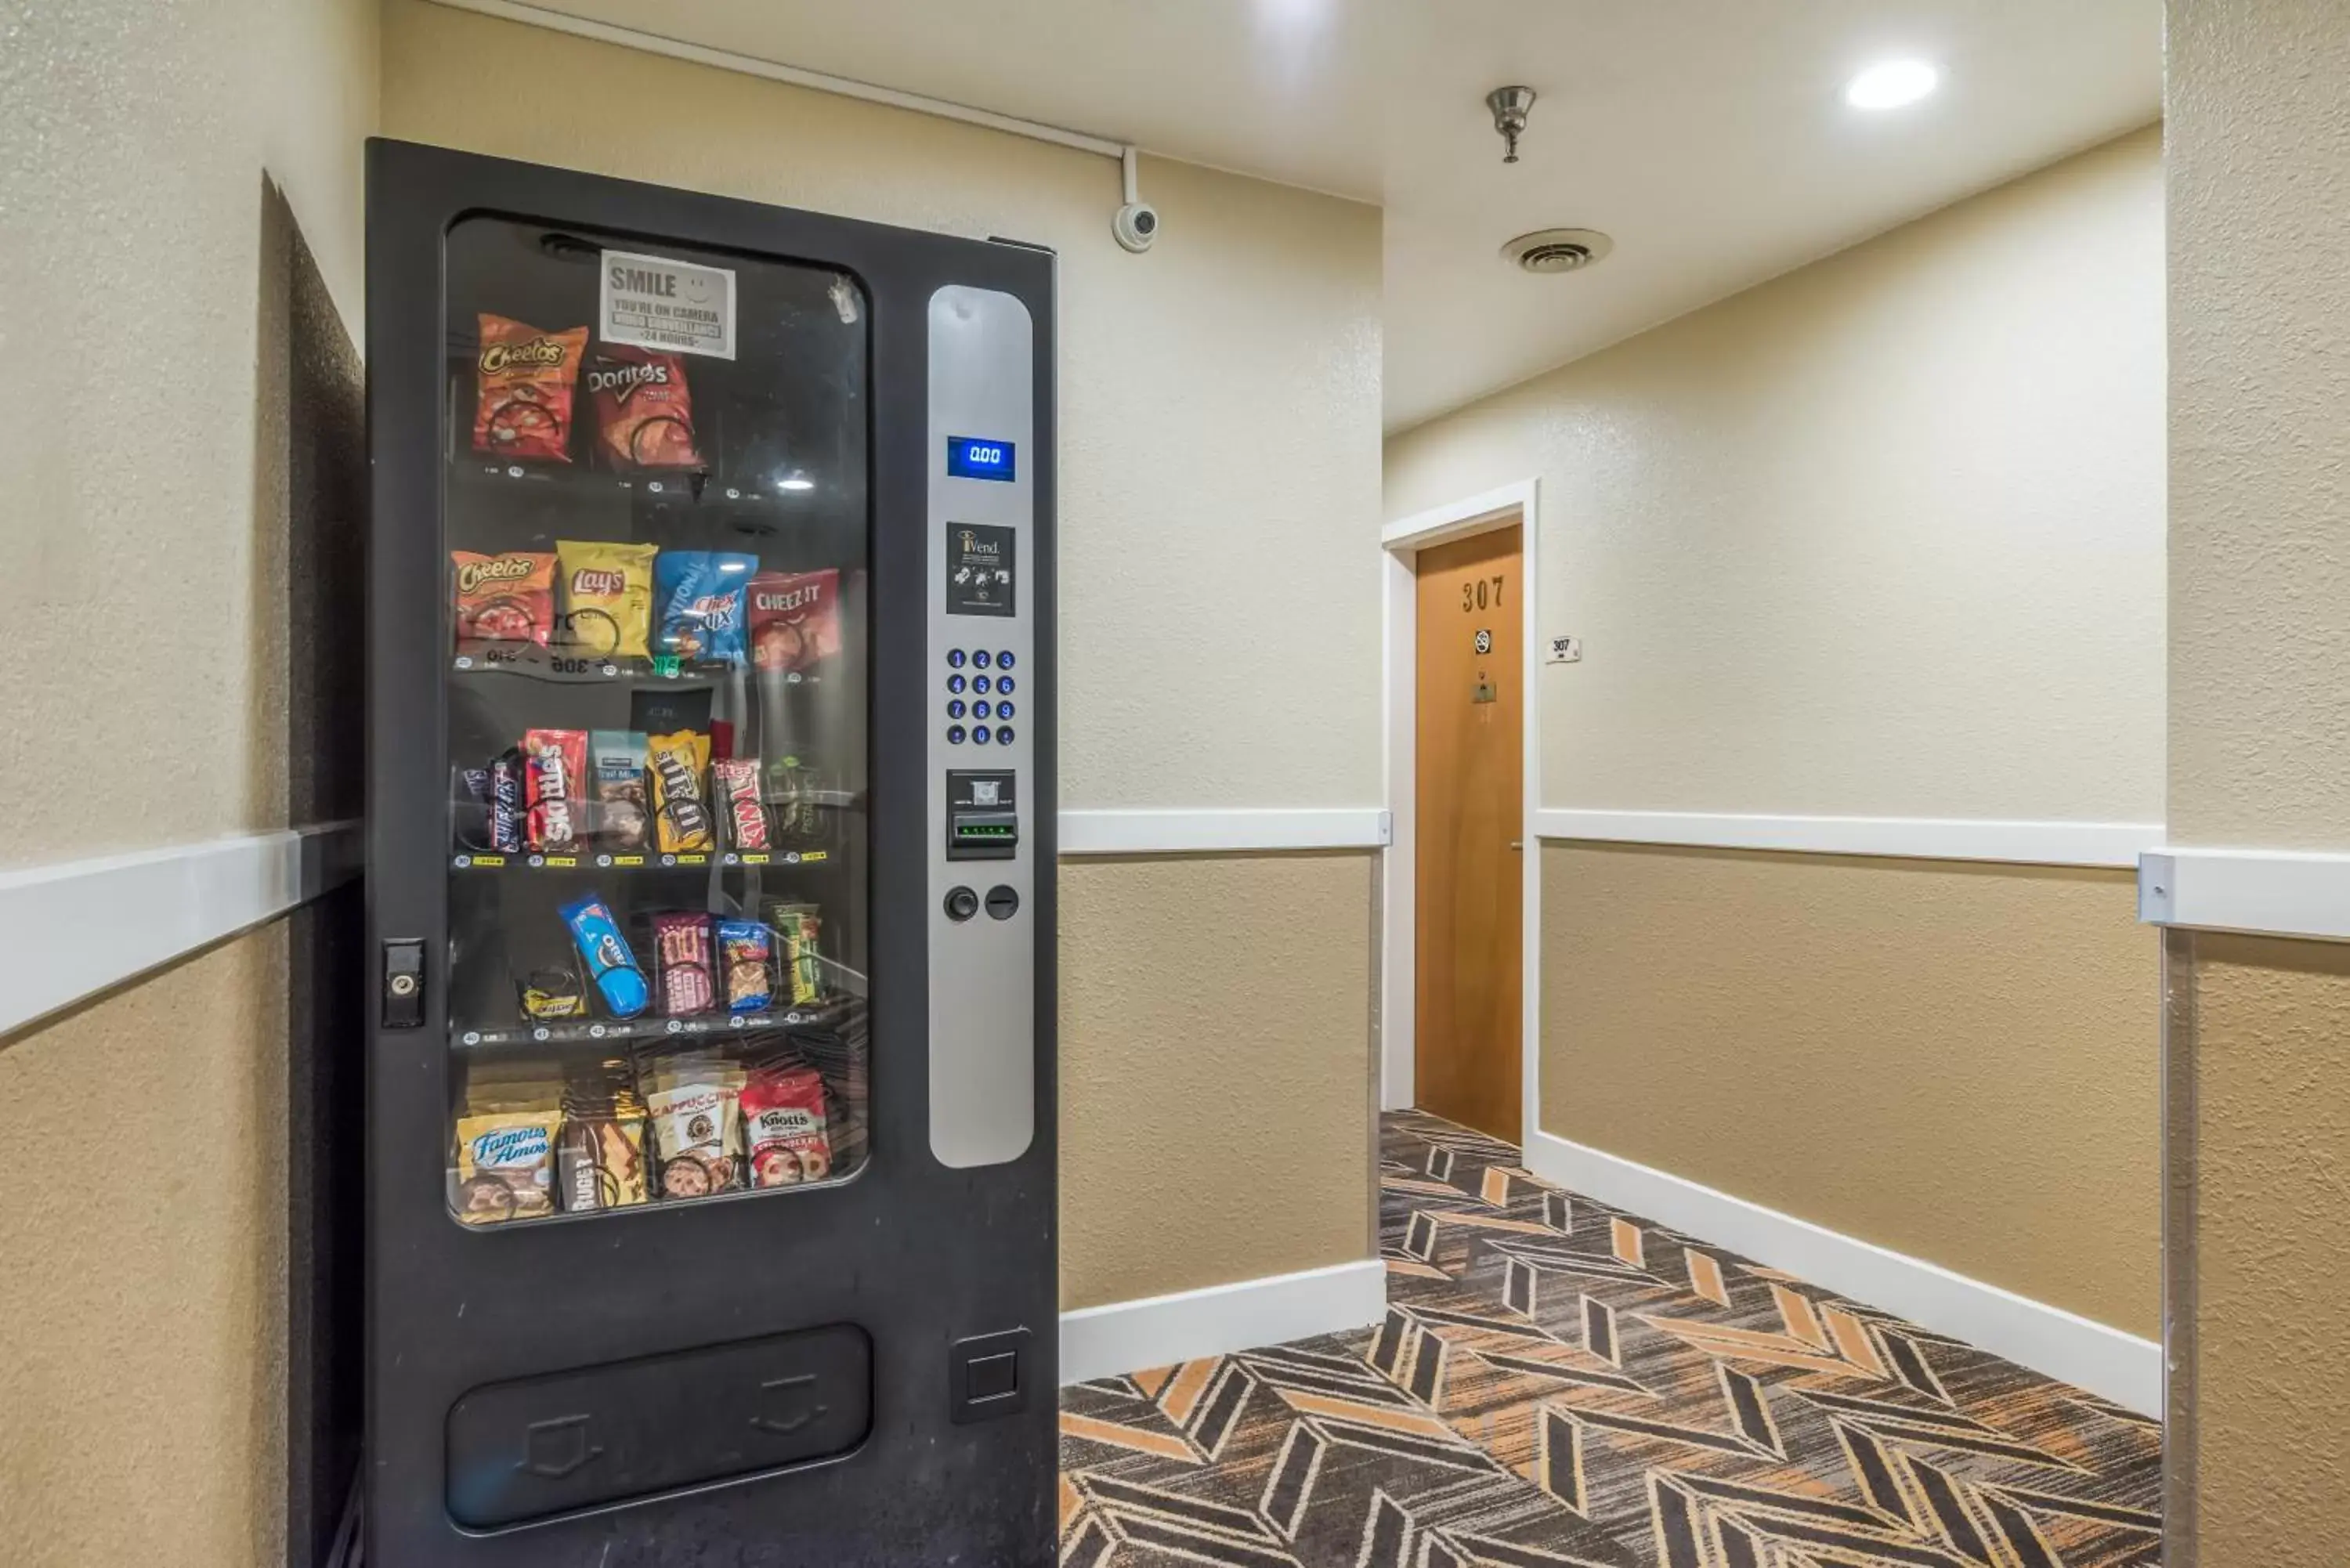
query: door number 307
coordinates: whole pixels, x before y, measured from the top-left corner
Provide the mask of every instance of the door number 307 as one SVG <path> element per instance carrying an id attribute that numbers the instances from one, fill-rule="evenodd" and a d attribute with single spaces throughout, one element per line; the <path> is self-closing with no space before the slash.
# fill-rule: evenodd
<path id="1" fill-rule="evenodd" d="M 1475 610 L 1500 606 L 1506 579 L 1503 576 L 1497 575 L 1490 578 L 1482 578 L 1462 584 L 1463 613 L 1471 613 Z"/>

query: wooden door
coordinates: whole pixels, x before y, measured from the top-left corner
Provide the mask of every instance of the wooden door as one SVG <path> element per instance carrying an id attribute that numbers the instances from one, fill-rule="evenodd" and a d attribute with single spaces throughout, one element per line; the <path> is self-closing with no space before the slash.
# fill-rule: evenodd
<path id="1" fill-rule="evenodd" d="M 1523 598 L 1520 529 L 1515 525 L 1419 551 L 1417 560 L 1416 1099 L 1428 1111 L 1515 1144 L 1522 1138 L 1521 983 L 1523 778 Z"/>

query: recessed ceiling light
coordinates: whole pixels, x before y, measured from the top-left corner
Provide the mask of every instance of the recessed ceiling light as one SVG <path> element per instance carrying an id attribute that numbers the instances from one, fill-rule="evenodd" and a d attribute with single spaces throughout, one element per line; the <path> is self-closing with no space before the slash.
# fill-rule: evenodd
<path id="1" fill-rule="evenodd" d="M 1890 109 L 1912 104 L 1930 95 L 1939 87 L 1940 73 L 1935 65 L 1921 59 L 1908 58 L 1884 61 L 1868 67 L 1854 77 L 1846 86 L 1845 97 L 1850 107 L 1866 110 Z"/>
<path id="2" fill-rule="evenodd" d="M 792 492 L 804 492 L 815 489 L 815 482 L 802 474 L 795 474 L 777 480 L 777 489 Z"/>

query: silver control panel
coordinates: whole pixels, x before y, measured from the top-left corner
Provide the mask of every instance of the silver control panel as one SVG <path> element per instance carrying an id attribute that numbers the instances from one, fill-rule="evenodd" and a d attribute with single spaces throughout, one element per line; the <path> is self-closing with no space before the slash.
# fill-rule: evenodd
<path id="1" fill-rule="evenodd" d="M 931 1150 L 941 1164 L 961 1168 L 1004 1163 L 1019 1158 L 1033 1142 L 1035 1112 L 1035 819 L 1033 814 L 1033 625 L 1034 463 L 1037 461 L 1032 317 L 1021 300 L 1002 292 L 953 286 L 934 293 L 929 306 L 928 672 L 930 875 L 930 1116 Z"/>

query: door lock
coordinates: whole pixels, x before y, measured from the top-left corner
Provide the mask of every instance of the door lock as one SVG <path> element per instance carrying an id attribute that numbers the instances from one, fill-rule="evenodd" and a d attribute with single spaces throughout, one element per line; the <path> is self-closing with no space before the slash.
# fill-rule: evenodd
<path id="1" fill-rule="evenodd" d="M 384 1028 L 416 1028 L 423 1023 L 424 983 L 424 944 L 421 939 L 386 939 L 382 945 L 383 993 L 380 1020 Z"/>

